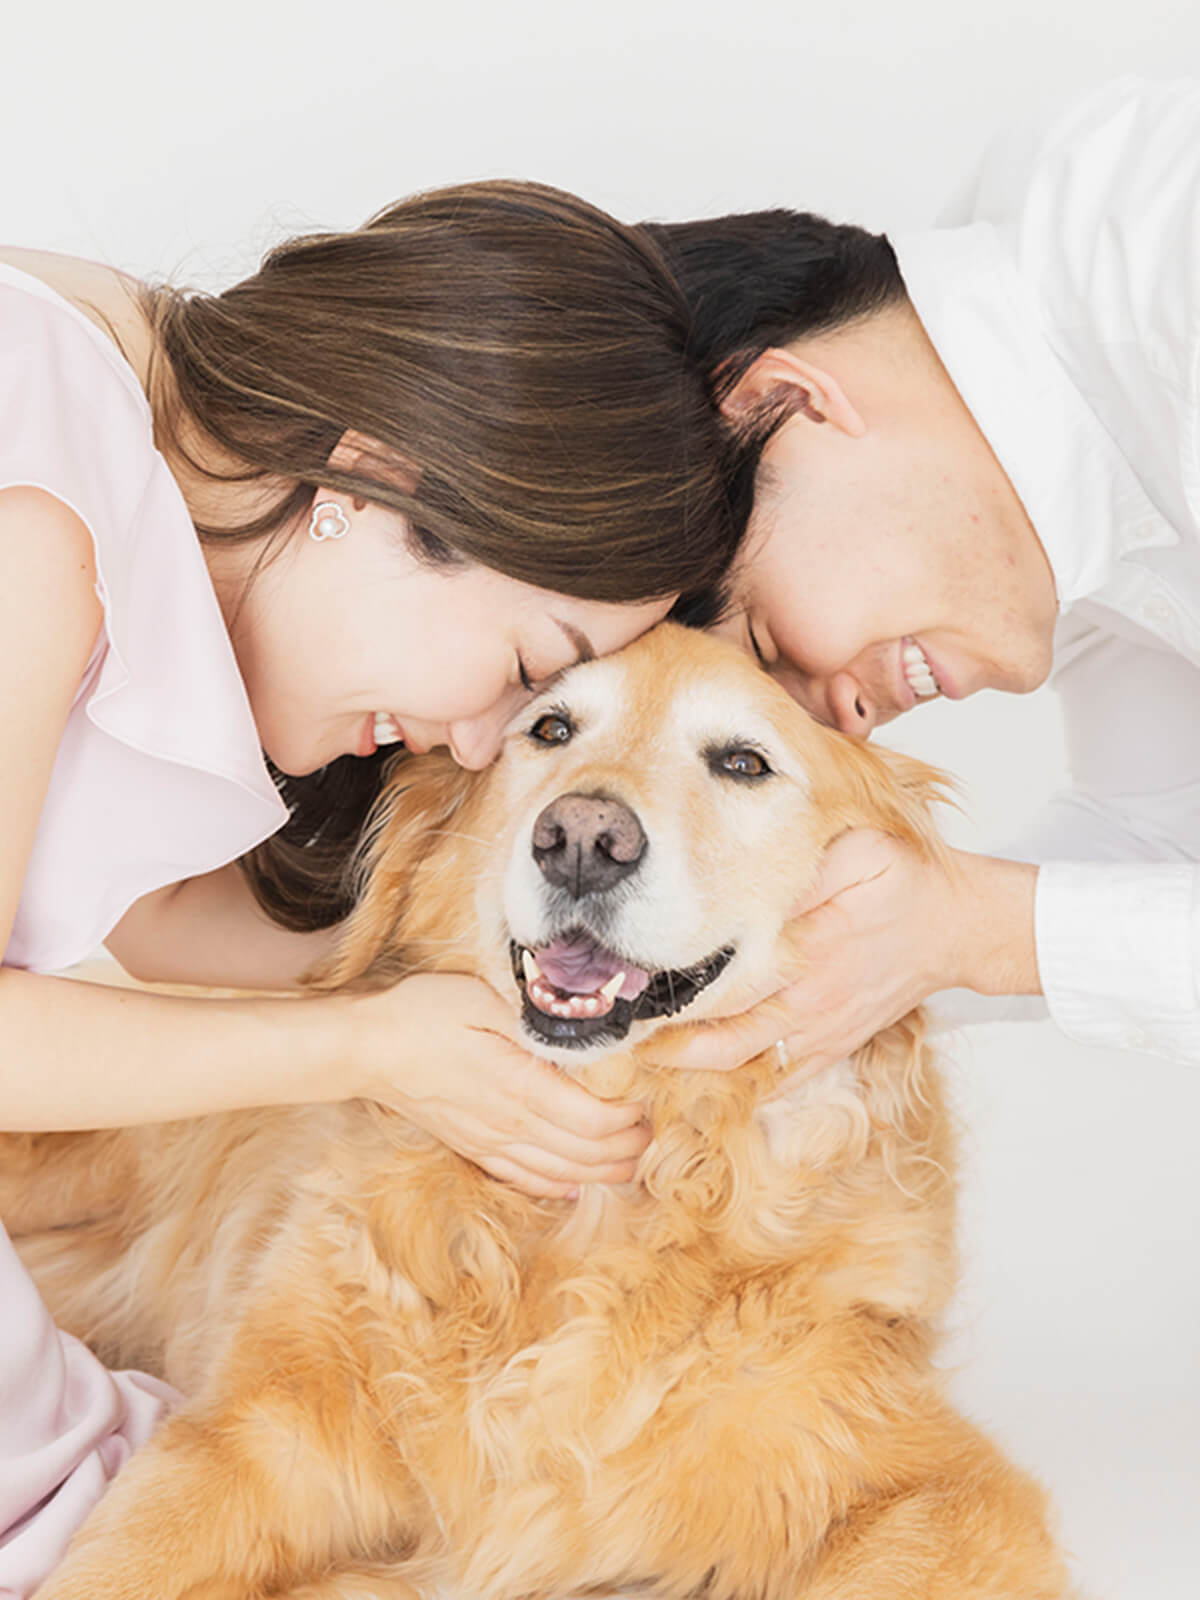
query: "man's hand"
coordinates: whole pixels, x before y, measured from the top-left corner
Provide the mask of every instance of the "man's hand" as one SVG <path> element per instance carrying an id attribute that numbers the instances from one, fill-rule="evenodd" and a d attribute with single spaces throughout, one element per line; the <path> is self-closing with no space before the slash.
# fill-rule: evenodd
<path id="1" fill-rule="evenodd" d="M 804 971 L 792 982 L 742 1014 L 672 1031 L 654 1044 L 655 1059 L 676 1067 L 729 1070 L 781 1041 L 788 1060 L 807 1075 L 839 1061 L 940 989 L 961 985 L 989 994 L 1040 993 L 1034 945 L 1035 866 L 950 850 L 946 865 L 922 856 L 914 847 L 876 831 L 850 830 L 831 843 L 814 893 L 798 909 L 792 934 Z"/>

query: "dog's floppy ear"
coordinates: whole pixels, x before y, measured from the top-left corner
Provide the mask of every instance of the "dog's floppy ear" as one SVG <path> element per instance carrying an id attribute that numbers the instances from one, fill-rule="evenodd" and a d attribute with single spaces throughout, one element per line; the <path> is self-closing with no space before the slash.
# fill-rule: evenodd
<path id="1" fill-rule="evenodd" d="M 405 926 L 414 876 L 485 775 L 461 769 L 448 755 L 440 753 L 404 759 L 391 771 L 388 784 L 367 823 L 352 868 L 357 893 L 354 909 L 343 925 L 335 951 L 306 976 L 306 984 L 323 989 L 341 988 L 351 984 L 382 986 L 399 980 L 410 967 L 405 948 L 412 934 Z"/>
<path id="2" fill-rule="evenodd" d="M 839 734 L 831 734 L 828 748 L 829 766 L 820 798 L 823 812 L 834 822 L 830 837 L 850 827 L 871 827 L 915 846 L 924 856 L 941 858 L 946 850 L 932 812 L 936 804 L 955 804 L 955 785 L 947 774 L 917 759 L 880 746 L 869 745 Z"/>

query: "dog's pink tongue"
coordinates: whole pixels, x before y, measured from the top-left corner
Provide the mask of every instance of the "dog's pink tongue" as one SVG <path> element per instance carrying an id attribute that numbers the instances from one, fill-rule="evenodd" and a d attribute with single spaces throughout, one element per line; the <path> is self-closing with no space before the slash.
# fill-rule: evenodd
<path id="1" fill-rule="evenodd" d="M 538 965 L 547 980 L 564 993 L 593 994 L 620 971 L 625 971 L 625 980 L 618 992 L 623 999 L 632 1000 L 642 993 L 650 981 L 649 973 L 623 961 L 620 957 L 586 939 L 557 941 L 533 952 Z"/>

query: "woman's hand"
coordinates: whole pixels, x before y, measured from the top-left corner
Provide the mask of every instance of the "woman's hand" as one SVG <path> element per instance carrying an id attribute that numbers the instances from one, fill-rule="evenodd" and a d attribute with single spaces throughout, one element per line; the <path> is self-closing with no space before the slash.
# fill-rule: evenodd
<path id="1" fill-rule="evenodd" d="M 961 985 L 991 994 L 1040 993 L 1034 945 L 1034 892 L 1037 867 L 950 850 L 945 867 L 895 838 L 866 829 L 845 832 L 829 846 L 817 886 L 798 912 L 793 934 L 803 973 L 774 994 L 739 1015 L 671 1032 L 655 1049 L 656 1059 L 677 1067 L 730 1069 L 780 1042 L 789 1062 L 807 1075 L 839 1061 L 940 989 Z"/>
<path id="2" fill-rule="evenodd" d="M 389 991 L 345 999 L 351 1033 L 348 1056 L 358 1088 L 348 1091 L 389 1105 L 494 1176 L 537 1196 L 566 1197 L 581 1183 L 628 1181 L 650 1137 L 639 1104 L 602 1101 L 512 1042 L 513 1011 L 482 980 L 450 974 L 428 974 L 406 978 Z"/>

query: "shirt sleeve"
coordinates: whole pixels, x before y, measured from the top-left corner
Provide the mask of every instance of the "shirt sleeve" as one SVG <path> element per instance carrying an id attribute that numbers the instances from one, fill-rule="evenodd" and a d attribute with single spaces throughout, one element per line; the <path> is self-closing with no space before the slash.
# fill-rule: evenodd
<path id="1" fill-rule="evenodd" d="M 1074 614 L 1060 623 L 1055 684 L 1062 700 L 1072 787 L 1058 795 L 993 853 L 1040 864 L 1036 898 L 1036 945 L 1045 1006 L 1020 998 L 995 1000 L 954 991 L 937 1007 L 942 1020 L 951 1023 L 1049 1015 L 1067 1035 L 1082 1042 L 1144 1051 L 1200 1063 L 1200 670 L 1181 657 L 1137 637 L 1129 624 L 1122 635 Z"/>
<path id="2" fill-rule="evenodd" d="M 1011 853 L 1042 862 L 1036 898 L 1036 933 L 1039 970 L 1051 1016 L 1067 1035 L 1082 1040 L 1200 1062 L 1200 770 L 1200 669 L 1114 617 L 1120 633 L 1083 616 L 1071 616 L 1059 626 L 1055 685 L 1062 700 L 1072 789 L 1054 800 L 1010 846 Z"/>

